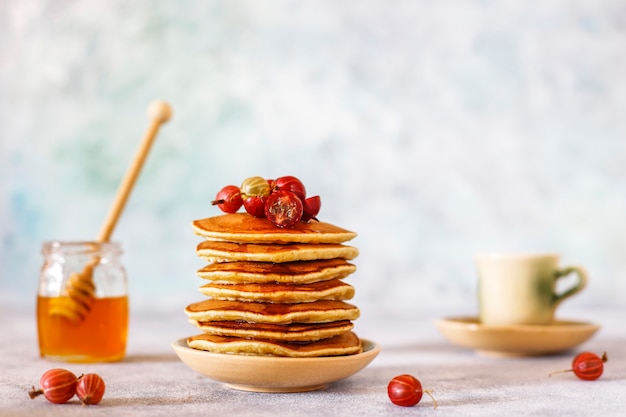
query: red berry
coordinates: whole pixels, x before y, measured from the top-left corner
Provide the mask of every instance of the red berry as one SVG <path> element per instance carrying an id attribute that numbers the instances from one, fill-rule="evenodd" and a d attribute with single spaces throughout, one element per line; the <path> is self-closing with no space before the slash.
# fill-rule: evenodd
<path id="1" fill-rule="evenodd" d="M 266 217 L 265 210 L 265 204 L 267 197 L 252 196 L 244 199 L 243 203 L 244 209 L 245 207 L 246 212 L 255 217 L 262 218 Z"/>
<path id="2" fill-rule="evenodd" d="M 606 353 L 601 357 L 591 352 L 582 352 L 575 357 L 572 362 L 572 369 L 576 376 L 583 380 L 595 380 L 602 376 L 604 364 L 608 359 Z"/>
<path id="3" fill-rule="evenodd" d="M 267 199 L 265 205 L 265 214 L 268 219 L 277 226 L 283 228 L 292 227 L 301 220 L 303 213 L 303 205 L 301 200 L 297 195 L 292 192 L 286 191 L 273 191 Z"/>
<path id="4" fill-rule="evenodd" d="M 295 194 L 303 201 L 306 199 L 306 191 L 304 186 L 302 182 L 297 178 L 293 176 L 283 176 L 285 177 L 280 177 L 273 181 L 272 191 L 289 191 Z"/>
<path id="5" fill-rule="evenodd" d="M 549 376 L 555 373 L 572 372 L 580 379 L 589 381 L 598 379 L 603 373 L 604 363 L 608 361 L 607 353 L 603 353 L 602 357 L 601 357 L 591 352 L 582 352 L 575 356 L 572 362 L 572 369 L 557 371 L 550 373 Z"/>
<path id="6" fill-rule="evenodd" d="M 105 384 L 103 379 L 97 374 L 89 373 L 91 374 L 86 374 L 80 377 L 76 386 L 76 393 L 83 405 L 90 405 L 99 403 L 104 395 L 105 391 Z"/>
<path id="7" fill-rule="evenodd" d="M 392 403 L 401 406 L 412 406 L 416 404 L 421 400 L 423 393 L 422 386 L 419 380 L 412 376 L 407 374 L 394 377 L 388 384 L 388 395 Z"/>
<path id="8" fill-rule="evenodd" d="M 217 194 L 215 200 L 210 203 L 213 205 L 217 205 L 223 212 L 230 213 L 235 213 L 242 207 L 243 201 L 239 187 L 232 185 L 227 185 L 220 190 Z"/>
<path id="9" fill-rule="evenodd" d="M 56 404 L 63 404 L 70 400 L 76 393 L 77 379 L 73 373 L 67 370 L 59 368 L 55 368 L 47 371 L 40 377 L 40 390 L 35 390 L 34 386 L 29 393 L 30 398 L 33 399 L 42 394 L 49 401 Z"/>
<path id="10" fill-rule="evenodd" d="M 303 202 L 303 215 L 301 220 L 306 222 L 312 219 L 316 219 L 316 215 L 318 214 L 321 207 L 321 200 L 319 196 L 316 196 L 307 198 Z"/>
<path id="11" fill-rule="evenodd" d="M 437 407 L 437 403 L 430 391 L 422 389 L 421 381 L 409 374 L 404 374 L 394 377 L 389 383 L 387 389 L 389 399 L 396 405 L 405 407 L 412 406 L 420 402 L 424 392 L 428 394 L 433 399 L 435 409 Z"/>

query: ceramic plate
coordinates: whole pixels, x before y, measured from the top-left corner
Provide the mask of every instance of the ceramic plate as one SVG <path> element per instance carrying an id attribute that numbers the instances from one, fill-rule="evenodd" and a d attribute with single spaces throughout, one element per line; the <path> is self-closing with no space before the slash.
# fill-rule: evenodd
<path id="1" fill-rule="evenodd" d="M 591 323 L 575 321 L 559 320 L 549 325 L 527 325 L 493 326 L 481 325 L 476 317 L 457 317 L 440 319 L 435 322 L 438 329 L 451 343 L 463 347 L 477 350 L 481 354 L 496 356 L 530 356 L 554 354 L 575 347 L 590 338 L 601 327 Z"/>
<path id="2" fill-rule="evenodd" d="M 358 372 L 367 366 L 380 352 L 380 346 L 370 341 L 362 339 L 363 352 L 355 355 L 309 358 L 296 358 L 265 356 L 253 356 L 215 353 L 189 348 L 185 338 L 172 342 L 172 347 L 181 360 L 188 366 L 203 375 L 223 383 L 231 388 L 248 391 L 265 392 L 301 392 L 322 389 L 328 384 L 348 377 Z"/>

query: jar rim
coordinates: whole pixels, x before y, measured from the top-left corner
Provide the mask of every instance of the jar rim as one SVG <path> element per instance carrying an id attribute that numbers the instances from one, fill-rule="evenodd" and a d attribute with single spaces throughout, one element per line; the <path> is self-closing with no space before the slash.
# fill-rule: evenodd
<path id="1" fill-rule="evenodd" d="M 64 250 L 83 250 L 91 252 L 96 251 L 121 251 L 121 246 L 119 242 L 113 241 L 106 242 L 92 241 L 74 241 L 52 240 L 50 241 L 44 241 L 42 245 L 42 250 L 49 252 L 56 252 Z"/>

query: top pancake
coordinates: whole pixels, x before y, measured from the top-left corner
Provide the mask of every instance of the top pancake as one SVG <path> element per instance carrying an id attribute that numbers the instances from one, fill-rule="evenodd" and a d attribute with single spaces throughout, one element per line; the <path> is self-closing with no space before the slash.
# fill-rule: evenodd
<path id="1" fill-rule="evenodd" d="M 343 243 L 356 237 L 356 233 L 350 231 L 331 224 L 319 221 L 299 222 L 292 228 L 280 228 L 276 226 L 267 219 L 257 218 L 246 213 L 232 213 L 193 221 L 192 225 L 195 233 L 209 240 L 243 243 L 310 243 L 314 244 L 327 243 Z"/>

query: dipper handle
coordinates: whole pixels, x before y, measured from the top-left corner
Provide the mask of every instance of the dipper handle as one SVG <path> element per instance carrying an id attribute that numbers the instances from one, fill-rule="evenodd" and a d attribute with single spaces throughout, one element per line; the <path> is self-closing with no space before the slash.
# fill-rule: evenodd
<path id="1" fill-rule="evenodd" d="M 109 241 L 114 228 L 118 221 L 142 167 L 153 142 L 162 124 L 166 123 L 172 117 L 172 111 L 170 106 L 165 101 L 159 100 L 150 104 L 148 111 L 148 115 L 151 120 L 150 125 L 121 183 L 107 217 L 103 225 L 98 238 L 98 242 L 105 242 Z"/>

